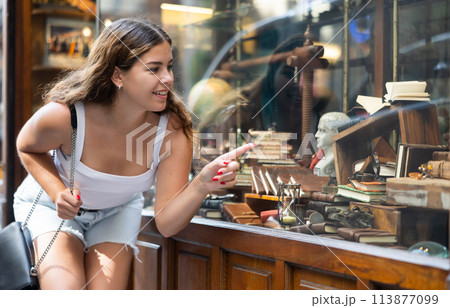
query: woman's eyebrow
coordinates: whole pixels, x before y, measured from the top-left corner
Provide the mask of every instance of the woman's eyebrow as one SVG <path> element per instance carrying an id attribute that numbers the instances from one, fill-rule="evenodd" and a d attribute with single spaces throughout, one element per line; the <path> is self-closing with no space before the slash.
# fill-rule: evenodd
<path id="1" fill-rule="evenodd" d="M 145 64 L 148 65 L 156 65 L 154 64 L 159 65 L 163 65 L 163 62 L 157 61 L 152 61 Z M 173 59 L 171 59 L 168 63 L 174 62 L 173 61 Z"/>

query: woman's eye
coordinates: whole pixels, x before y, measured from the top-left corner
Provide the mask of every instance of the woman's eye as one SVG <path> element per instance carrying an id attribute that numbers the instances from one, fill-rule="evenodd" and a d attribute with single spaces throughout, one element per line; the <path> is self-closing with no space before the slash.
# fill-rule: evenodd
<path id="1" fill-rule="evenodd" d="M 173 65 L 168 65 L 168 68 L 167 66 L 168 71 L 172 71 L 173 69 Z"/>
<path id="2" fill-rule="evenodd" d="M 159 69 L 160 68 L 149 68 L 148 70 L 153 73 L 157 73 Z"/>

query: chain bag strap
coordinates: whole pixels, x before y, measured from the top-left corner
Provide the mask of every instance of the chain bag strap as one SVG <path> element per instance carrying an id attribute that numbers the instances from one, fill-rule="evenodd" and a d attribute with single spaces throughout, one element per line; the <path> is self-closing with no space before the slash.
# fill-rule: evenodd
<path id="1" fill-rule="evenodd" d="M 69 107 L 71 115 L 71 129 L 72 133 L 71 140 L 71 154 L 70 173 L 70 177 L 69 188 L 71 193 L 73 192 L 74 180 L 75 161 L 76 149 L 77 125 L 77 120 L 76 111 L 74 105 L 70 105 Z M 34 266 L 33 263 L 30 272 L 30 276 L 36 277 L 38 273 L 37 271 L 39 267 L 48 253 L 51 247 L 54 243 L 66 220 L 62 220 L 59 226 L 55 232 L 51 240 L 41 256 Z M 21 227 L 22 231 L 28 224 L 30 218 L 35 209 L 38 202 L 43 192 L 42 187 L 34 200 L 33 204 L 27 217 Z M 54 158 L 56 150 L 54 150 L 52 157 Z M 34 260 L 31 261 L 34 262 Z"/>

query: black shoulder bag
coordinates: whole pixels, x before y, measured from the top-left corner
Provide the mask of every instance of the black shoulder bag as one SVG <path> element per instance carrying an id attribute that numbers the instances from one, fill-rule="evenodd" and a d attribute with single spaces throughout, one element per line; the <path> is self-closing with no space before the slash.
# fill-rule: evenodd
<path id="1" fill-rule="evenodd" d="M 38 274 L 37 270 L 55 241 L 57 236 L 66 220 L 62 220 L 52 239 L 46 248 L 43 254 L 34 265 L 34 247 L 30 232 L 27 227 L 30 218 L 43 192 L 41 188 L 33 203 L 32 207 L 26 219 L 23 223 L 17 222 L 13 222 L 0 231 L 0 290 L 39 289 Z M 70 190 L 72 191 L 73 187 L 75 160 L 75 152 L 77 125 L 76 111 L 74 106 L 70 104 L 72 134 L 71 153 L 70 180 Z"/>

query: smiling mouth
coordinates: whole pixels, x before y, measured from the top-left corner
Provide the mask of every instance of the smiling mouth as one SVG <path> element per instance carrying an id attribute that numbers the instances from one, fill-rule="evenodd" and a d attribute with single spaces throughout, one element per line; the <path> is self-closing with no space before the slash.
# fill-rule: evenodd
<path id="1" fill-rule="evenodd" d="M 153 94 L 161 96 L 167 96 L 168 92 L 169 91 L 156 91 L 154 92 L 153 93 Z"/>

